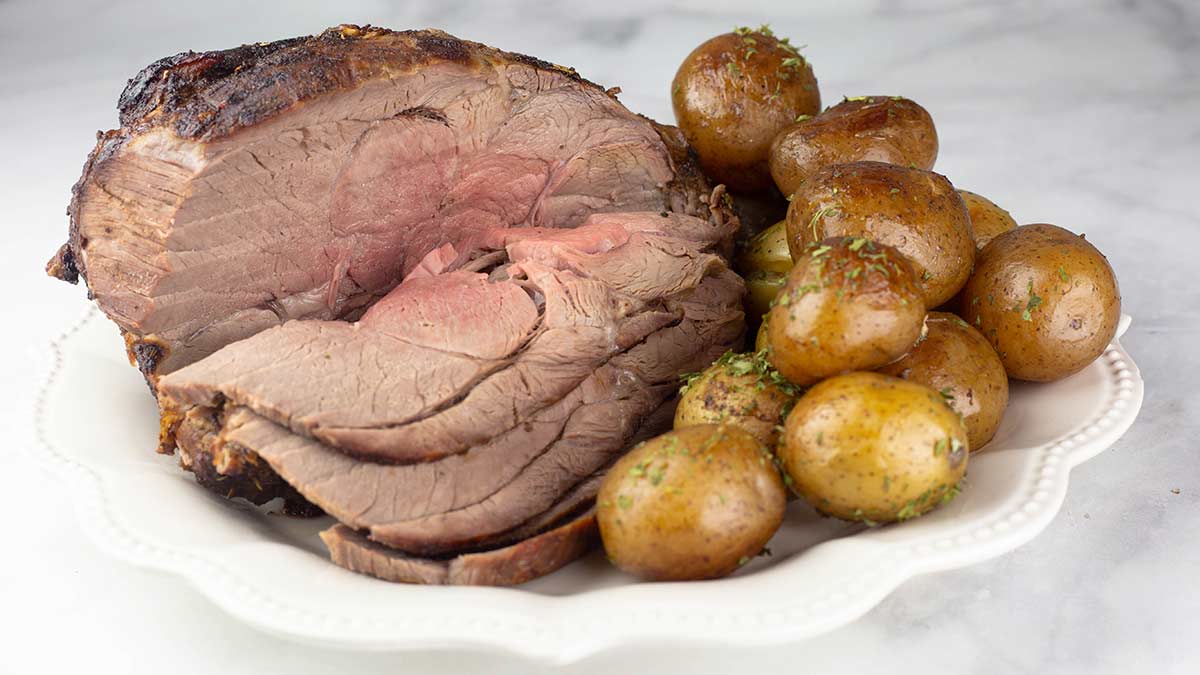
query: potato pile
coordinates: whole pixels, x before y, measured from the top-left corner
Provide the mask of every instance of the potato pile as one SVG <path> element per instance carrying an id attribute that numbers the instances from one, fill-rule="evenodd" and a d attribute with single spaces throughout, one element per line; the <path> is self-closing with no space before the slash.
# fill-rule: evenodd
<path id="1" fill-rule="evenodd" d="M 784 519 L 785 487 L 824 515 L 874 526 L 919 517 L 957 496 L 971 455 L 996 435 L 1008 402 L 1010 378 L 1043 383 L 1073 375 L 1096 359 L 1115 335 L 1121 308 L 1117 279 L 1104 256 L 1080 235 L 1050 224 L 1018 225 L 1010 214 L 983 196 L 957 188 L 932 169 L 940 148 L 933 120 L 922 106 L 901 96 L 856 96 L 820 111 L 820 95 L 811 65 L 790 42 L 765 28 L 736 30 L 703 43 L 681 64 L 671 90 L 677 121 L 709 177 L 740 194 L 782 193 L 788 206 L 774 225 L 744 237 L 734 263 L 748 284 L 746 308 L 753 350 L 727 354 L 683 385 L 673 430 L 632 450 L 605 476 L 596 511 L 608 559 L 625 571 L 653 580 L 723 577 L 759 553 Z"/>

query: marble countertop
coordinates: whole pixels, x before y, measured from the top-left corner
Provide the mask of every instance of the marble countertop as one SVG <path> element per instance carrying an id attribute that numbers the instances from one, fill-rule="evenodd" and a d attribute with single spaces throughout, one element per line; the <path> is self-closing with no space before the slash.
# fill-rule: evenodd
<path id="1" fill-rule="evenodd" d="M 99 0 L 52 4 L 31 0 L 0 1 L 0 199 L 5 238 L 0 250 L 0 287 L 8 289 L 0 348 L 7 391 L 0 399 L 0 416 L 11 442 L 0 456 L 0 505 L 9 516 L 0 568 L 0 672 L 238 673 L 533 672 L 531 664 L 468 653 L 348 654 L 287 643 L 242 627 L 175 577 L 126 566 L 101 554 L 81 533 L 60 485 L 29 463 L 31 395 L 48 365 L 46 343 L 85 309 L 84 292 L 44 278 L 41 267 L 66 234 L 64 206 L 96 131 L 116 126 L 115 101 L 127 77 L 160 56 L 312 33 L 344 21 L 400 28 L 428 26 L 575 67 L 593 81 L 622 88 L 621 100 L 634 110 L 669 122 L 668 84 L 680 60 L 696 43 L 736 25 L 764 23 L 807 47 L 827 103 L 849 94 L 904 94 L 928 107 L 942 137 L 937 169 L 960 187 L 986 194 L 1023 222 L 1049 221 L 1084 233 L 1109 257 L 1120 278 L 1125 310 L 1135 321 L 1123 342 L 1141 365 L 1148 392 L 1139 422 L 1114 448 L 1075 470 L 1064 508 L 1041 537 L 1012 553 L 979 566 L 912 579 L 864 618 L 807 642 L 755 650 L 621 650 L 574 665 L 569 672 L 845 672 L 1064 673 L 1195 672 L 1200 660 L 1200 394 L 1200 361 L 1192 352 L 1200 338 L 1199 212 L 1194 203 L 1200 183 L 1200 5 L 1189 1 L 979 2 L 944 0 L 817 3 L 719 2 L 498 2 L 442 0 L 257 3 L 225 1 L 181 4 Z"/>

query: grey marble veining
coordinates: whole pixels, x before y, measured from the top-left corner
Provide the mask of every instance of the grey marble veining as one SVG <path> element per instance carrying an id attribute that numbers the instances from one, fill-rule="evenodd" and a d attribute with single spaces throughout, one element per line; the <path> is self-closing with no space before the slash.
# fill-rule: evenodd
<path id="1" fill-rule="evenodd" d="M 459 35 L 570 65 L 600 84 L 622 87 L 622 100 L 636 111 L 670 122 L 668 84 L 681 58 L 703 39 L 739 24 L 767 23 L 806 47 L 828 104 L 844 95 L 904 93 L 928 107 L 938 125 L 942 148 L 936 168 L 959 186 L 989 195 L 1022 222 L 1047 221 L 1085 232 L 1110 258 L 1120 277 L 1125 307 L 1135 320 L 1124 342 L 1142 368 L 1148 390 L 1139 422 L 1113 449 L 1076 469 L 1063 511 L 1039 538 L 1010 554 L 974 567 L 913 579 L 858 622 L 804 643 L 760 650 L 622 650 L 570 667 L 569 672 L 713 672 L 1200 673 L 1200 357 L 1200 168 L 1200 4 L 1192 0 L 1145 2 L 1002 2 L 935 0 L 816 2 L 551 2 L 417 1 L 152 3 L 115 0 L 45 3 L 34 0 L 0 0 L 0 216 L 5 236 L 0 255 L 5 302 L 3 424 L 15 446 L 31 445 L 27 399 L 46 363 L 44 344 L 84 308 L 83 292 L 43 278 L 40 267 L 66 233 L 63 209 L 96 130 L 115 125 L 115 100 L 126 78 L 153 59 L 185 49 L 211 49 L 308 33 L 345 21 L 401 28 L 437 26 Z M 83 539 L 61 485 L 36 471 L 11 447 L 0 453 L 0 501 L 9 517 L 0 569 L 0 635 L 6 636 L 0 672 L 65 672 L 85 667 L 94 672 L 532 672 L 530 664 L 471 654 L 353 655 L 285 643 L 237 625 L 178 580 L 111 561 Z"/>

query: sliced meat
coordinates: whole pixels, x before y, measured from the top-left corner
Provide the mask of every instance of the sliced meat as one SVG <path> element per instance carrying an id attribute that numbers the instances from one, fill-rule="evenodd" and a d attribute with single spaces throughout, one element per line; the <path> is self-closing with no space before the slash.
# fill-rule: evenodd
<path id="1" fill-rule="evenodd" d="M 397 32 L 344 25 L 315 36 L 207 53 L 185 53 L 155 62 L 132 79 L 119 101 L 121 128 L 101 135 L 72 194 L 70 240 L 47 266 L 51 274 L 72 282 L 82 274 L 100 308 L 125 331 L 131 355 L 151 382 L 230 343 L 292 319 L 354 319 L 413 270 L 429 252 L 500 227 L 575 227 L 596 212 L 650 211 L 708 215 L 705 187 L 677 132 L 629 112 L 613 96 L 568 69 L 432 31 Z"/>
<path id="2" fill-rule="evenodd" d="M 554 571 L 585 554 L 599 542 L 594 513 L 590 511 L 559 526 L 502 548 L 459 555 L 448 559 L 416 558 L 374 542 L 352 528 L 338 524 L 320 534 L 335 563 L 350 570 L 394 582 L 434 584 L 508 586 L 520 584 Z"/>
<path id="3" fill-rule="evenodd" d="M 608 220 L 566 232 L 543 232 L 541 237 L 497 235 L 496 245 L 508 247 L 506 274 L 523 277 L 493 281 L 482 273 L 446 272 L 442 253 L 425 269 L 442 271 L 409 278 L 353 325 L 336 322 L 291 322 L 231 346 L 201 362 L 163 378 L 160 384 L 164 407 L 178 409 L 230 400 L 293 430 L 360 457 L 392 462 L 428 461 L 465 450 L 515 426 L 527 414 L 559 400 L 614 355 L 683 317 L 683 307 L 662 300 L 694 290 L 710 271 L 724 268 L 720 259 L 701 250 L 708 242 L 687 241 L 644 230 L 635 218 L 627 230 Z"/>

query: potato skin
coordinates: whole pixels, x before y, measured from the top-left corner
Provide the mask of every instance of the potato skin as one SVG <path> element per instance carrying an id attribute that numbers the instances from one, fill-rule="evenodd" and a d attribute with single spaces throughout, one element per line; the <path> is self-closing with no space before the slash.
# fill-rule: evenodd
<path id="1" fill-rule="evenodd" d="M 788 417 L 779 454 L 792 485 L 817 511 L 840 518 L 876 524 L 914 518 L 953 498 L 966 469 L 969 454 L 964 423 L 939 394 L 926 386 L 876 373 L 857 372 L 833 377 L 813 387 L 799 400 Z"/>
<path id="2" fill-rule="evenodd" d="M 980 450 L 994 436 L 1007 406 L 1009 389 L 1007 375 L 996 351 L 983 335 L 956 315 L 943 312 L 931 312 L 924 321 L 927 331 L 923 339 L 903 358 L 881 368 L 878 372 L 928 386 L 943 395 L 951 407 L 962 416 L 968 435 L 969 446 L 972 451 Z"/>
<path id="3" fill-rule="evenodd" d="M 674 428 L 679 429 L 701 424 L 726 423 L 745 429 L 767 448 L 773 448 L 777 442 L 781 425 L 799 391 L 771 370 L 764 356 L 756 353 L 740 354 L 729 352 L 707 369 L 687 382 L 683 388 L 674 419 Z"/>
<path id="4" fill-rule="evenodd" d="M 649 580 L 683 580 L 717 578 L 731 573 L 749 558 L 758 554 L 782 522 L 786 501 L 786 488 L 771 455 L 751 434 L 735 426 L 710 424 L 677 429 L 637 446 L 615 464 L 603 480 L 597 498 L 597 517 L 603 545 L 610 561 L 624 571 Z"/>
<path id="5" fill-rule="evenodd" d="M 896 96 L 865 96 L 848 98 L 812 118 L 803 119 L 785 128 L 774 138 L 769 151 L 769 167 L 774 181 L 783 194 L 791 195 L 808 176 L 823 166 L 861 161 L 876 161 L 929 170 L 933 167 L 938 151 L 938 139 L 932 118 L 924 108 L 909 99 Z"/>
<path id="6" fill-rule="evenodd" d="M 977 254 L 994 238 L 1002 233 L 1017 228 L 1017 223 L 1009 213 L 988 199 L 971 191 L 959 189 L 959 193 L 967 207 L 970 218 Z"/>
<path id="7" fill-rule="evenodd" d="M 704 173 L 736 192 L 769 192 L 773 185 L 767 165 L 767 156 L 771 141 L 779 131 L 801 115 L 813 115 L 820 111 L 820 98 L 817 81 L 807 60 L 790 44 L 777 38 L 764 27 L 756 31 L 745 29 L 717 36 L 703 43 L 687 56 L 676 73 L 672 87 L 672 102 L 677 122 L 691 147 L 695 150 Z"/>
<path id="8" fill-rule="evenodd" d="M 960 297 L 959 314 L 981 331 L 997 351 L 1009 376 L 1028 381 L 1053 381 L 1080 371 L 1100 355 L 1115 335 L 1121 312 L 1120 292 L 1115 275 L 1106 258 L 1091 243 L 1069 231 L 1051 224 L 1031 224 L 1000 234 L 983 249 L 972 276 Z"/>
<path id="9" fill-rule="evenodd" d="M 837 237 L 806 247 L 797 261 L 767 318 L 768 358 L 781 375 L 797 385 L 808 385 L 836 373 L 877 368 L 904 355 L 920 337 L 925 310 L 918 282 L 908 261 L 895 249 L 861 238 Z"/>
<path id="10" fill-rule="evenodd" d="M 921 281 L 926 307 L 932 309 L 952 298 L 969 276 L 976 255 L 969 216 L 962 199 L 945 177 L 932 172 L 877 162 L 856 162 L 822 168 L 808 177 L 794 193 L 787 216 L 788 244 L 795 258 L 807 244 L 833 236 L 862 236 L 896 248 L 910 260 Z"/>
<path id="11" fill-rule="evenodd" d="M 738 254 L 735 263 L 736 270 L 745 278 L 748 291 L 747 300 L 747 314 L 751 323 L 758 320 L 767 313 L 776 295 L 786 281 L 786 275 L 793 265 L 787 243 L 785 222 L 781 220 L 772 226 L 755 235 Z"/>

